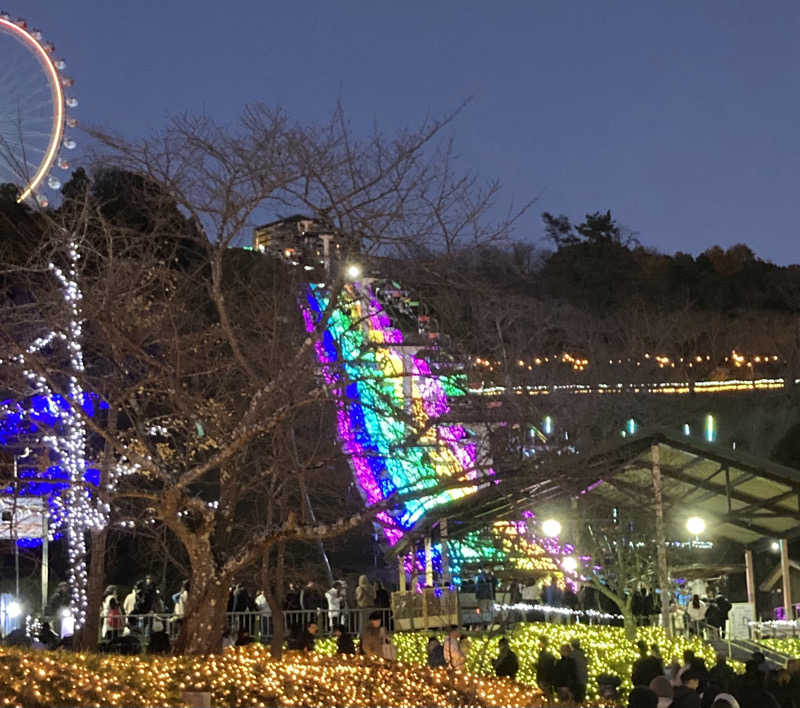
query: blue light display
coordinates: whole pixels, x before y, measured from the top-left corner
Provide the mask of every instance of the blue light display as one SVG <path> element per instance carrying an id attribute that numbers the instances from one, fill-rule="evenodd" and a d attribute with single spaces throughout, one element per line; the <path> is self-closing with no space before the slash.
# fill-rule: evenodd
<path id="1" fill-rule="evenodd" d="M 46 497 L 52 511 L 54 507 L 53 500 L 69 487 L 69 473 L 60 465 L 56 454 L 41 444 L 41 438 L 47 434 L 60 434 L 62 425 L 62 415 L 70 410 L 69 402 L 60 395 L 46 396 L 36 395 L 23 403 L 9 399 L 0 402 L 0 447 L 11 448 L 13 454 L 25 447 L 32 451 L 27 455 L 17 457 L 18 495 L 25 497 Z M 98 410 L 107 409 L 109 405 L 93 394 L 84 394 L 80 406 L 87 415 L 94 417 Z M 98 487 L 101 471 L 95 467 L 87 467 L 84 476 L 86 483 L 92 487 Z M 22 537 L 16 541 L 20 548 L 31 548 L 41 546 L 42 539 Z M 1 495 L 14 495 L 14 483 L 0 489 Z M 39 468 L 45 459 L 51 463 L 44 469 Z M 54 534 L 53 539 L 59 538 L 62 534 Z"/>

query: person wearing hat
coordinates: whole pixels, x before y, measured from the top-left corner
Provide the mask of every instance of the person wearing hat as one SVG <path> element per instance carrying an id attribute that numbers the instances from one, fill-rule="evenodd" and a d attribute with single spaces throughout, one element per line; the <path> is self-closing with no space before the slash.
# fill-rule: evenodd
<path id="1" fill-rule="evenodd" d="M 702 672 L 695 667 L 691 666 L 681 673 L 681 685 L 674 688 L 674 700 L 672 704 L 673 708 L 700 708 L 701 704 L 700 697 L 697 691 L 703 676 Z"/>
<path id="2" fill-rule="evenodd" d="M 736 698 L 729 693 L 719 693 L 715 698 L 711 708 L 741 708 Z"/>
<path id="3" fill-rule="evenodd" d="M 670 682 L 665 676 L 661 675 L 653 678 L 649 684 L 649 688 L 655 693 L 658 698 L 658 708 L 669 708 L 673 702 L 674 694 L 674 689 Z"/>

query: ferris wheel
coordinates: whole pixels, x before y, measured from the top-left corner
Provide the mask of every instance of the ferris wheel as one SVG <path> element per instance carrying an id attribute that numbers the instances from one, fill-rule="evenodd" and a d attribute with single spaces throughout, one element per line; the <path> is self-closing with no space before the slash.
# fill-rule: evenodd
<path id="1" fill-rule="evenodd" d="M 12 20 L 6 13 L 0 12 L 0 184 L 13 183 L 19 188 L 18 202 L 33 196 L 41 206 L 47 206 L 48 201 L 44 187 L 58 191 L 62 182 L 54 175 L 50 174 L 54 166 L 66 171 L 70 166 L 61 151 L 75 149 L 75 140 L 65 136 L 65 127 L 73 127 L 78 123 L 67 114 L 68 109 L 77 106 L 77 99 L 66 96 L 65 89 L 72 86 L 72 80 L 63 74 L 65 63 L 54 57 L 54 45 L 43 40 L 40 30 L 29 29 L 24 19 Z"/>

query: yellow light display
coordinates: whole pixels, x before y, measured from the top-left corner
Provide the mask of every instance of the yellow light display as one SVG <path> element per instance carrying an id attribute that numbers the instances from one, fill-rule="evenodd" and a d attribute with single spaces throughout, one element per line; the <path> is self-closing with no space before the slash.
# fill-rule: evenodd
<path id="1" fill-rule="evenodd" d="M 239 706 L 442 706 L 451 705 L 520 706 L 541 704 L 542 699 L 534 684 L 539 635 L 547 635 L 553 649 L 574 638 L 579 639 L 588 659 L 589 681 L 587 697 L 590 703 L 598 701 L 596 679 L 599 674 L 612 673 L 623 679 L 622 690 L 631 690 L 630 675 L 637 653 L 634 644 L 626 639 L 621 628 L 530 623 L 505 632 L 521 664 L 517 683 L 493 677 L 492 660 L 496 657 L 498 636 L 471 635 L 467 673 L 425 668 L 428 632 L 394 634 L 398 657 L 397 663 L 357 656 L 336 656 L 334 639 L 318 639 L 315 654 L 289 654 L 280 661 L 271 660 L 267 647 L 258 644 L 226 650 L 223 654 L 200 657 L 176 656 L 145 656 L 139 657 L 0 649 L 0 671 L 5 678 L 0 685 L 0 703 L 5 706 L 59 705 L 82 706 L 183 706 L 183 691 L 211 692 L 212 705 Z M 667 663 L 690 647 L 710 665 L 714 658 L 714 649 L 697 638 L 667 641 L 661 628 L 639 628 L 637 638 L 658 645 Z M 792 653 L 797 653 L 798 639 L 793 641 Z M 732 662 L 734 669 L 741 671 L 742 665 Z"/>

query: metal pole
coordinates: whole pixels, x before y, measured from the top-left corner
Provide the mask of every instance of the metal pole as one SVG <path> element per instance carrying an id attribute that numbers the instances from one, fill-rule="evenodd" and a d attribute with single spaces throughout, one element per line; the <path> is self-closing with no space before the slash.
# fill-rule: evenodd
<path id="1" fill-rule="evenodd" d="M 790 569 L 788 551 L 788 543 L 787 539 L 780 539 L 781 564 L 783 593 L 783 598 L 785 617 L 786 620 L 790 621 L 794 619 L 793 613 L 791 587 Z"/>
<path id="2" fill-rule="evenodd" d="M 747 602 L 752 603 L 755 611 L 756 598 L 755 581 L 753 558 L 752 549 L 745 549 L 745 556 L 746 585 L 747 593 Z"/>
<path id="3" fill-rule="evenodd" d="M 12 509 L 12 517 L 14 544 L 15 570 L 15 598 L 19 603 L 20 591 L 19 568 L 18 522 L 17 515 L 18 510 L 17 505 L 18 487 L 17 483 L 18 473 L 18 459 L 16 455 L 13 457 L 14 467 L 13 471 L 14 475 L 14 503 Z"/>
<path id="4" fill-rule="evenodd" d="M 451 580 L 449 561 L 448 534 L 448 526 L 447 517 L 440 519 L 441 562 L 442 570 L 442 581 L 443 585 L 449 585 Z"/>
<path id="5" fill-rule="evenodd" d="M 404 560 L 402 556 L 398 556 L 397 560 L 398 564 L 398 577 L 399 585 L 398 585 L 400 592 L 406 592 L 407 588 L 406 581 L 406 576 L 404 564 Z"/>
<path id="6" fill-rule="evenodd" d="M 427 587 L 433 587 L 433 552 L 431 539 L 430 535 L 426 535 L 424 540 L 425 554 L 425 581 Z"/>
<path id="7" fill-rule="evenodd" d="M 666 543 L 663 510 L 663 489 L 660 465 L 660 450 L 658 444 L 653 444 L 651 448 L 652 466 L 652 474 L 656 507 L 656 530 L 657 556 L 659 583 L 661 590 L 661 606 L 662 622 L 667 638 L 671 640 L 672 634 L 669 605 L 670 601 L 669 578 L 666 553 Z"/>
<path id="8" fill-rule="evenodd" d="M 41 593 L 42 615 L 45 616 L 48 600 L 49 564 L 49 519 L 48 517 L 49 511 L 46 497 L 43 501 L 42 532 L 42 554 L 41 577 Z"/>

